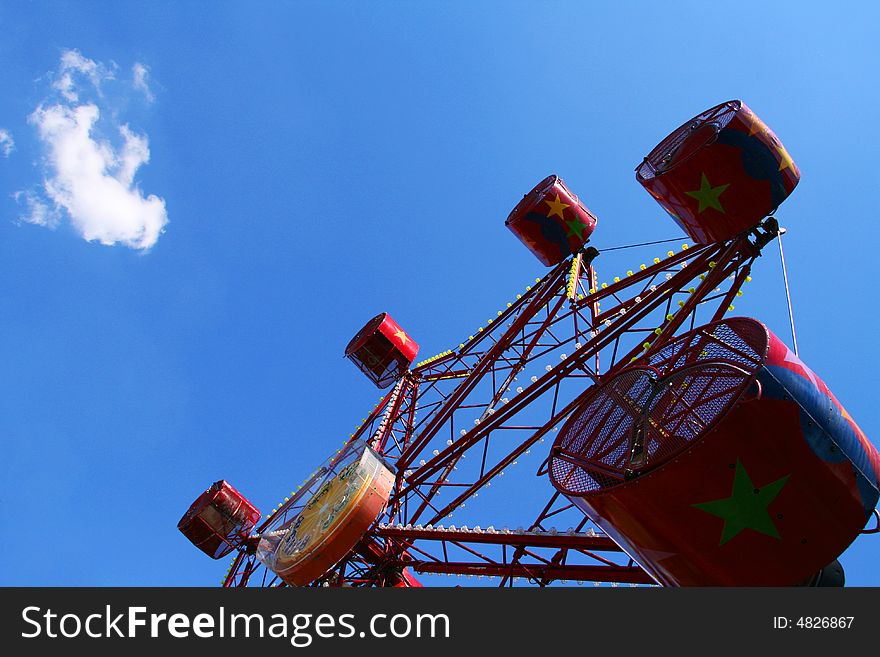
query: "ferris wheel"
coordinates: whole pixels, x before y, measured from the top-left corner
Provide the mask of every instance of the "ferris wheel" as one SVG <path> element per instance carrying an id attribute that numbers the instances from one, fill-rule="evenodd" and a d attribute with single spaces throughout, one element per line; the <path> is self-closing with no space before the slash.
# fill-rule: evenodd
<path id="1" fill-rule="evenodd" d="M 200 549 L 215 559 L 233 555 L 223 586 L 421 586 L 423 582 L 450 583 L 449 577 L 481 577 L 501 586 L 563 582 L 678 586 L 843 584 L 838 556 L 877 519 L 880 455 L 821 379 L 759 320 L 732 315 L 757 257 L 783 233 L 773 215 L 799 182 L 799 170 L 776 135 L 740 100 L 717 104 L 681 126 L 655 147 L 636 169 L 637 180 L 687 234 L 691 241 L 603 282 L 597 271 L 601 251 L 588 244 L 598 220 L 557 175 L 546 177 L 517 204 L 504 223 L 549 270 L 507 301 L 484 325 L 419 363 L 417 341 L 385 312 L 368 321 L 345 348 L 345 354 L 384 394 L 340 449 L 265 517 L 225 479 L 212 484 L 189 508 L 177 527 Z"/>

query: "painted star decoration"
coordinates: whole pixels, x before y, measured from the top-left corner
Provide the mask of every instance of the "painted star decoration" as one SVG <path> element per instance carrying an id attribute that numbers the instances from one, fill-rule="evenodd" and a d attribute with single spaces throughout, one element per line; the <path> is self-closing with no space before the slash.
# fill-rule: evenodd
<path id="1" fill-rule="evenodd" d="M 547 216 L 551 217 L 555 215 L 559 216 L 560 218 L 564 220 L 563 210 L 571 206 L 560 201 L 560 197 L 557 193 L 555 201 L 545 200 L 544 202 L 550 206 L 550 211 Z"/>
<path id="2" fill-rule="evenodd" d="M 566 220 L 566 224 L 568 227 L 567 231 L 567 235 L 572 236 L 576 235 L 578 239 L 583 239 L 582 232 L 587 229 L 587 225 L 580 222 L 578 218 L 573 220 Z"/>
<path id="3" fill-rule="evenodd" d="M 408 342 L 408 337 L 406 333 L 401 329 L 394 333 L 394 336 L 401 340 L 405 346 Z"/>
<path id="4" fill-rule="evenodd" d="M 752 136 L 756 134 L 766 132 L 767 126 L 756 115 L 752 114 L 751 116 L 748 136 Z"/>
<path id="5" fill-rule="evenodd" d="M 698 213 L 702 213 L 706 208 L 710 207 L 724 214 L 724 209 L 721 204 L 719 198 L 722 193 L 729 187 L 729 183 L 713 187 L 711 186 L 705 173 L 702 173 L 700 190 L 686 192 L 686 194 L 698 200 L 699 204 Z"/>
<path id="6" fill-rule="evenodd" d="M 541 246 L 537 241 L 526 235 L 521 235 L 520 239 L 529 246 L 532 250 L 536 252 L 540 252 Z"/>
<path id="7" fill-rule="evenodd" d="M 785 485 L 790 475 L 785 476 L 760 488 L 755 487 L 744 466 L 738 459 L 736 463 L 732 492 L 730 497 L 691 505 L 694 507 L 724 520 L 719 546 L 723 545 L 745 529 L 747 529 L 779 539 L 780 535 L 767 509 Z"/>
<path id="8" fill-rule="evenodd" d="M 793 166 L 793 161 L 786 149 L 782 146 L 777 146 L 776 149 L 780 157 L 779 171 L 783 171 L 783 170 Z"/>
<path id="9" fill-rule="evenodd" d="M 809 379 L 816 389 L 821 390 L 823 386 L 821 386 L 819 380 L 809 367 L 808 368 L 791 350 L 787 349 L 783 361 L 784 362 L 792 366 L 790 369 L 794 372 L 802 375 Z"/>

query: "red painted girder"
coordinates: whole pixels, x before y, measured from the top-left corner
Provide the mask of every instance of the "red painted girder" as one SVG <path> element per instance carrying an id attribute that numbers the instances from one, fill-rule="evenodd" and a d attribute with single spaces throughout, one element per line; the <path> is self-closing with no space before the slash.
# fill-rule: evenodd
<path id="1" fill-rule="evenodd" d="M 545 532 L 535 534 L 525 533 L 505 533 L 500 531 L 493 533 L 456 530 L 446 530 L 410 529 L 391 527 L 374 529 L 374 535 L 384 538 L 407 541 L 423 540 L 446 541 L 503 545 L 515 547 L 524 546 L 556 548 L 580 549 L 590 551 L 621 551 L 618 545 L 607 536 L 589 536 L 585 534 L 577 534 L 571 535 L 563 533 L 552 534 Z"/>
<path id="2" fill-rule="evenodd" d="M 589 355 L 596 353 L 651 312 L 654 308 L 662 303 L 663 291 L 679 284 L 681 280 L 691 280 L 704 270 L 698 268 L 676 274 L 672 279 L 661 284 L 656 292 L 646 295 L 639 307 L 623 319 L 618 320 L 613 328 L 600 333 L 578 349 L 567 359 L 542 376 L 525 391 L 479 425 L 469 430 L 467 434 L 427 461 L 425 465 L 418 468 L 418 473 L 409 479 L 406 486 L 400 491 L 401 496 L 407 493 L 414 487 L 423 484 L 426 479 L 437 471 L 447 459 L 455 457 L 464 452 L 498 425 L 502 424 L 534 399 L 548 390 L 559 380 L 564 378 L 584 362 Z M 564 411 L 556 413 L 556 417 L 564 416 L 573 409 L 574 405 L 580 403 L 580 399 L 575 399 Z M 702 258 L 708 260 L 709 248 L 700 252 Z M 712 245 L 713 249 L 718 250 L 718 245 Z M 653 266 L 658 268 L 665 263 Z M 665 335 L 662 343 L 668 339 Z M 418 451 L 412 446 L 412 452 Z"/>
<path id="3" fill-rule="evenodd" d="M 407 564 L 409 568 L 418 573 L 475 575 L 521 577 L 544 581 L 557 580 L 592 581 L 646 584 L 656 584 L 644 570 L 634 566 L 551 565 L 532 564 L 449 563 L 443 562 L 414 561 Z"/>
<path id="4" fill-rule="evenodd" d="M 646 350 L 638 345 L 614 364 L 605 375 L 608 376 L 626 367 L 634 357 L 642 357 L 656 352 L 671 340 L 675 339 L 675 333 L 692 313 L 700 302 L 734 270 L 739 266 L 737 261 L 742 257 L 748 257 L 752 246 L 746 237 L 740 237 L 729 244 L 717 257 L 714 267 L 709 267 L 705 278 L 695 287 L 694 291 L 680 309 L 673 313 L 673 318 L 664 325 L 662 333 L 658 336 L 652 333 L 646 337 L 646 342 L 651 346 Z M 672 280 L 677 280 L 675 275 Z M 723 306 L 724 311 L 728 306 Z M 691 276 L 691 280 L 696 277 Z"/>
<path id="5" fill-rule="evenodd" d="M 499 354 L 506 350 L 513 338 L 528 321 L 532 317 L 548 302 L 556 295 L 557 286 L 562 279 L 566 264 L 564 260 L 542 280 L 542 287 L 538 288 L 521 315 L 514 320 L 511 327 L 499 337 L 498 341 L 486 352 L 472 370 L 470 376 L 461 383 L 444 402 L 443 406 L 437 410 L 419 436 L 415 438 L 398 462 L 398 470 L 405 470 L 419 452 L 434 436 L 462 401 L 478 383 L 482 377 L 490 368 Z"/>

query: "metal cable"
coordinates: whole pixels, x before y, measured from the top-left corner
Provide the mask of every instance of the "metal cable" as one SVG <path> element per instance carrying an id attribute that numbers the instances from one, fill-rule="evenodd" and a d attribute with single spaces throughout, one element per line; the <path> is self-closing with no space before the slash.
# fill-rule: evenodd
<path id="1" fill-rule="evenodd" d="M 798 347 L 796 335 L 794 318 L 793 313 L 789 285 L 782 241 L 782 236 L 786 230 L 783 229 L 778 230 L 778 240 L 785 290 L 788 308 L 794 351 L 795 355 L 798 356 Z"/>
<path id="2" fill-rule="evenodd" d="M 601 249 L 600 251 L 603 252 L 619 250 L 644 246 L 658 244 L 674 242 L 678 242 L 682 239 L 686 239 L 688 238 L 679 237 L 675 238 L 663 240 L 652 241 L 641 243 Z"/>

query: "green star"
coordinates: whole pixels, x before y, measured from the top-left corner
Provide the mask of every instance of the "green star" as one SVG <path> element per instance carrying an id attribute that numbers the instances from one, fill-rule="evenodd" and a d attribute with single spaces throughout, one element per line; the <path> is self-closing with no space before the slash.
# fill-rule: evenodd
<path id="1" fill-rule="evenodd" d="M 746 528 L 779 539 L 780 535 L 767 510 L 768 506 L 774 500 L 786 483 L 790 474 L 760 488 L 755 487 L 741 462 L 737 459 L 731 496 L 727 498 L 691 505 L 696 508 L 723 519 L 724 523 L 719 546 L 724 544 Z"/>
<path id="2" fill-rule="evenodd" d="M 574 220 L 566 220 L 566 225 L 568 226 L 567 235 L 572 236 L 576 234 L 578 239 L 582 239 L 582 232 L 587 229 L 587 225 L 580 222 L 580 221 L 576 219 Z"/>
<path id="3" fill-rule="evenodd" d="M 702 213 L 707 207 L 712 207 L 720 212 L 725 213 L 718 197 L 729 187 L 729 183 L 714 187 L 711 186 L 704 172 L 701 178 L 701 186 L 699 190 L 686 192 L 686 194 L 698 200 L 699 204 L 698 213 Z"/>

